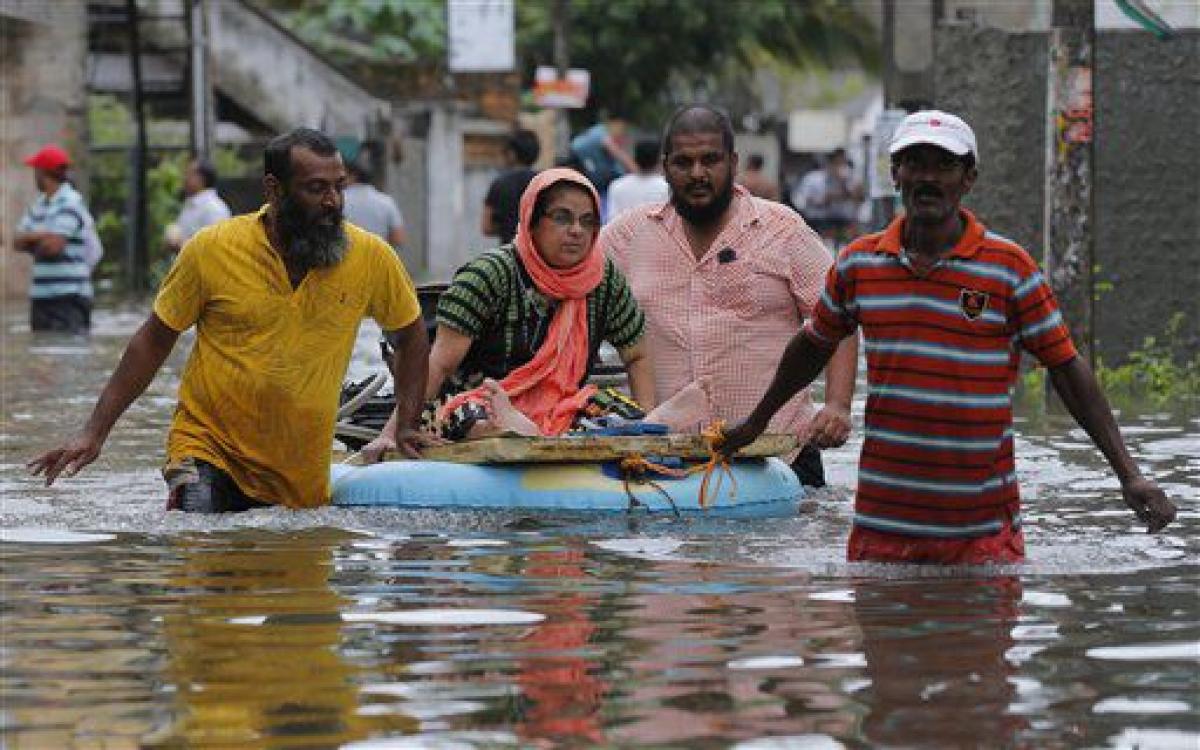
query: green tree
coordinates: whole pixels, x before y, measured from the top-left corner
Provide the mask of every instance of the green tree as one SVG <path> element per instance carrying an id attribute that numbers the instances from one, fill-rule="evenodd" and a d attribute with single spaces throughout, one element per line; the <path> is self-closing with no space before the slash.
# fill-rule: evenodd
<path id="1" fill-rule="evenodd" d="M 835 0 L 574 0 L 569 3 L 569 53 L 571 65 L 590 70 L 593 94 L 586 117 L 602 109 L 640 121 L 658 121 L 675 101 L 712 95 L 723 81 L 738 80 L 764 64 L 797 67 L 858 63 L 872 69 L 878 62 L 878 44 L 871 26 L 846 3 Z M 526 69 L 553 62 L 552 4 L 549 0 L 525 0 L 517 2 L 520 50 Z"/>
<path id="2" fill-rule="evenodd" d="M 581 117 L 588 120 L 600 109 L 640 121 L 658 121 L 675 101 L 711 94 L 743 79 L 762 66 L 797 68 L 855 63 L 871 69 L 878 65 L 878 41 L 871 25 L 843 0 L 570 0 L 568 52 L 572 66 L 589 69 L 592 79 L 592 99 Z M 344 64 L 386 66 L 401 64 L 442 66 L 445 58 L 445 0 L 262 0 L 299 36 Z M 517 49 L 525 81 L 530 81 L 535 66 L 553 64 L 553 0 L 516 0 Z"/>
<path id="3" fill-rule="evenodd" d="M 302 39 L 343 64 L 353 65 L 360 63 L 388 65 L 418 63 L 442 59 L 445 54 L 445 0 L 264 0 L 265 5 L 276 12 L 276 16 Z"/>

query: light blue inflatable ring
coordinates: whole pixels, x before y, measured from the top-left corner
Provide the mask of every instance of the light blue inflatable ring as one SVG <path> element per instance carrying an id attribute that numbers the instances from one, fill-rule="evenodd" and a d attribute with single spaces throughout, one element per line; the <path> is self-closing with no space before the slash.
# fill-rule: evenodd
<path id="1" fill-rule="evenodd" d="M 362 467 L 335 464 L 332 468 L 332 503 L 337 506 L 416 508 L 623 512 L 631 508 L 624 482 L 598 463 L 476 465 L 431 461 L 393 461 Z M 670 496 L 670 500 L 646 484 L 630 484 L 636 498 L 652 512 L 672 512 L 672 502 L 681 513 L 707 513 L 723 517 L 779 517 L 795 515 L 805 492 L 789 466 L 775 457 L 763 460 L 738 460 L 731 464 L 737 490 L 726 476 L 714 497 L 711 487 L 719 475 L 712 476 L 707 510 L 699 506 L 699 494 L 702 478 L 698 473 L 682 479 L 658 478 L 654 479 Z"/>

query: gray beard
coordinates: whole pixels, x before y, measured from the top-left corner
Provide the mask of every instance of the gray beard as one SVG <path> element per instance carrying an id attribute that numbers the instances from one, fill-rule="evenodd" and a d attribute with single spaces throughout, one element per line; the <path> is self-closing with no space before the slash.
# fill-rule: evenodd
<path id="1" fill-rule="evenodd" d="M 315 225 L 308 228 L 303 234 L 292 236 L 285 234 L 284 238 L 288 259 L 305 269 L 325 268 L 337 265 L 344 258 L 348 245 L 348 241 L 341 223 L 334 225 Z"/>
<path id="2" fill-rule="evenodd" d="M 287 196 L 283 197 L 277 215 L 277 227 L 288 260 L 304 270 L 330 267 L 338 264 L 344 258 L 348 244 L 340 211 L 335 223 L 329 224 L 310 220 L 299 206 Z"/>

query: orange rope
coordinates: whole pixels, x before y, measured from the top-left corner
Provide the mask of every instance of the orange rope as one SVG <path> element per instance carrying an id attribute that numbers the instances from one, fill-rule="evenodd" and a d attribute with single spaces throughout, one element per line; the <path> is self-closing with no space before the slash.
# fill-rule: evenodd
<path id="1" fill-rule="evenodd" d="M 709 459 L 705 464 L 695 467 L 692 471 L 704 471 L 698 501 L 701 508 L 706 508 L 708 503 L 708 490 L 713 473 L 719 471 L 723 472 L 718 477 L 712 494 L 714 498 L 718 496 L 725 476 L 729 477 L 731 484 L 730 496 L 736 498 L 737 490 L 737 483 L 727 458 L 718 450 L 725 439 L 724 429 L 725 425 L 724 420 L 717 420 L 701 432 L 710 455 Z"/>
<path id="2" fill-rule="evenodd" d="M 727 458 L 718 449 L 725 439 L 723 421 L 718 420 L 701 433 L 709 453 L 709 461 L 686 469 L 677 469 L 652 461 L 636 452 L 620 460 L 620 467 L 625 483 L 625 489 L 632 502 L 639 504 L 630 487 L 630 481 L 648 484 L 668 498 L 674 508 L 675 502 L 661 486 L 646 478 L 648 474 L 683 478 L 696 473 L 703 473 L 698 499 L 699 506 L 706 510 L 710 501 L 710 486 L 712 499 L 718 497 L 726 475 L 731 483 L 731 497 L 737 497 L 737 483 Z M 712 482 L 713 474 L 719 471 L 716 482 Z"/>
<path id="3" fill-rule="evenodd" d="M 651 461 L 639 453 L 635 452 L 622 459 L 620 465 L 622 472 L 640 476 L 650 473 L 677 478 L 683 478 L 692 473 L 687 470 L 670 467 Z"/>
<path id="4" fill-rule="evenodd" d="M 634 453 L 622 459 L 619 464 L 623 479 L 625 492 L 631 503 L 631 508 L 637 506 L 650 507 L 636 497 L 631 487 L 631 482 L 648 485 L 665 497 L 677 517 L 679 510 L 673 498 L 662 486 L 647 476 L 652 473 L 679 478 L 687 476 L 688 472 L 670 467 L 651 461 L 640 454 Z"/>

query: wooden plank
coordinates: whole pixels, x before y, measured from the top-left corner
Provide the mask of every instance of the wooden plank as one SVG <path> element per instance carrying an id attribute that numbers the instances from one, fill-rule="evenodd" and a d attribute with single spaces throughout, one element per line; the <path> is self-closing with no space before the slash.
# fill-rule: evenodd
<path id="1" fill-rule="evenodd" d="M 581 436 L 543 437 L 504 436 L 462 441 L 427 449 L 424 454 L 425 459 L 458 463 L 488 464 L 527 463 L 569 463 L 619 460 L 632 454 L 672 456 L 694 460 L 709 459 L 709 451 L 703 438 L 698 435 L 638 436 L 619 436 L 613 437 L 585 435 Z M 797 448 L 795 435 L 767 434 L 739 451 L 739 456 L 750 457 L 780 456 Z M 398 454 L 389 453 L 384 460 L 406 460 Z"/>

